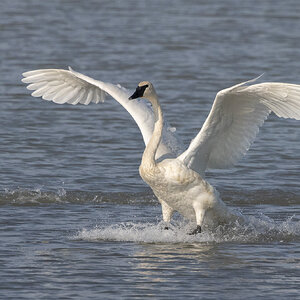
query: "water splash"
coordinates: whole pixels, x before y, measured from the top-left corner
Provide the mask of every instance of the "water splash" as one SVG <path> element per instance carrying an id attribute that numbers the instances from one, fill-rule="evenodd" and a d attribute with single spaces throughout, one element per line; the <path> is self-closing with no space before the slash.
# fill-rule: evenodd
<path id="1" fill-rule="evenodd" d="M 4 193 L 0 193 L 0 205 L 15 205 L 26 206 L 42 204 L 63 203 L 65 200 L 66 192 L 63 188 L 59 188 L 57 192 L 45 192 L 40 189 L 42 188 L 37 188 L 33 190 L 23 189 L 19 188 L 13 190 L 5 189 Z"/>
<path id="2" fill-rule="evenodd" d="M 275 221 L 265 216 L 260 217 L 249 217 L 246 224 L 235 223 L 230 225 L 223 226 L 219 226 L 213 230 L 205 228 L 201 234 L 195 235 L 189 235 L 192 229 L 191 224 L 180 221 L 173 225 L 169 230 L 165 230 L 162 223 L 124 223 L 117 225 L 101 226 L 96 226 L 91 229 L 82 229 L 71 239 L 90 241 L 102 241 L 104 240 L 111 241 L 149 243 L 219 243 L 230 242 L 249 243 L 290 242 L 300 240 L 300 221 L 296 220 L 292 217 L 280 222 Z"/>

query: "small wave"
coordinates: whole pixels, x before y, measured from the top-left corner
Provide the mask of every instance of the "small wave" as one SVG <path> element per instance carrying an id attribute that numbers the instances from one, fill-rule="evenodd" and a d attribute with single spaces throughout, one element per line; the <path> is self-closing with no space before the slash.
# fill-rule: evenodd
<path id="1" fill-rule="evenodd" d="M 45 192 L 40 189 L 31 190 L 23 189 L 17 189 L 13 190 L 5 189 L 4 193 L 0 193 L 0 205 L 19 205 L 23 206 L 29 205 L 27 206 L 33 205 L 53 203 L 63 203 L 66 196 L 66 192 L 62 187 L 55 192 Z"/>
<path id="2" fill-rule="evenodd" d="M 252 189 L 246 190 L 230 189 L 232 190 L 221 190 L 220 193 L 222 198 L 225 202 L 239 206 L 242 206 L 250 204 L 253 205 L 269 205 L 282 206 L 299 205 L 300 201 L 299 192 L 287 189 L 287 190 L 274 189 L 260 190 L 261 189 L 255 190 Z"/>
<path id="3" fill-rule="evenodd" d="M 32 189 L 32 190 L 23 188 L 11 189 L 6 189 L 2 192 L 0 192 L 0 205 L 31 206 L 29 205 L 61 204 L 65 203 L 72 204 L 84 204 L 89 203 L 96 204 L 103 203 L 126 204 L 133 205 L 137 204 L 142 205 L 155 205 L 159 203 L 150 189 L 145 189 L 145 192 L 136 193 L 120 192 L 107 192 L 73 191 L 69 191 L 62 187 L 58 187 L 57 190 L 51 191 L 46 191 L 41 188 Z M 288 206 L 299 205 L 299 193 L 290 192 L 278 190 L 260 190 L 256 191 L 226 190 L 220 190 L 221 197 L 227 204 L 241 207 L 250 205 L 265 205 Z"/>
<path id="4" fill-rule="evenodd" d="M 155 198 L 152 193 L 147 192 L 143 193 L 110 193 L 96 192 L 74 191 L 67 191 L 63 188 L 59 188 L 55 191 L 44 191 L 39 188 L 32 190 L 31 190 L 21 188 L 12 190 L 6 189 L 0 195 L 0 205 L 29 206 L 36 205 L 59 204 L 85 204 L 90 203 L 94 204 L 105 203 L 128 204 L 140 204 L 138 205 L 147 204 L 157 204 L 158 202 Z"/>
<path id="5" fill-rule="evenodd" d="M 111 241 L 149 243 L 214 243 L 235 242 L 242 243 L 252 243 L 289 242 L 299 240 L 300 236 L 300 222 L 291 217 L 286 220 L 281 222 L 277 222 L 265 216 L 259 218 L 255 217 L 249 217 L 247 224 L 242 225 L 238 223 L 224 226 L 220 226 L 212 230 L 205 228 L 201 234 L 193 235 L 188 235 L 192 230 L 191 224 L 183 222 L 182 221 L 172 225 L 169 230 L 164 230 L 164 225 L 161 223 L 156 224 L 148 223 L 124 223 L 116 225 L 104 226 L 97 226 L 91 229 L 83 229 L 71 238 L 75 240 L 96 241 L 102 241 L 104 240 Z"/>

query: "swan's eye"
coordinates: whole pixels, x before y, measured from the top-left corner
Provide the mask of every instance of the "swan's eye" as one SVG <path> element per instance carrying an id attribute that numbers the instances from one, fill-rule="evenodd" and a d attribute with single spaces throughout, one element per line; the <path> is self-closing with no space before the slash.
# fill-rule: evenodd
<path id="1" fill-rule="evenodd" d="M 147 85 L 142 85 L 144 86 L 139 86 L 137 87 L 135 92 L 134 93 L 130 98 L 129 96 L 129 100 L 132 100 L 138 98 L 143 97 L 145 89 L 149 86 Z"/>
<path id="2" fill-rule="evenodd" d="M 138 86 L 138 90 L 143 94 L 145 90 L 148 86 L 149 85 L 145 85 L 143 86 Z"/>
<path id="3" fill-rule="evenodd" d="M 136 90 L 139 95 L 139 97 L 142 97 L 146 88 L 148 87 L 148 85 L 144 85 L 142 86 L 138 86 Z"/>

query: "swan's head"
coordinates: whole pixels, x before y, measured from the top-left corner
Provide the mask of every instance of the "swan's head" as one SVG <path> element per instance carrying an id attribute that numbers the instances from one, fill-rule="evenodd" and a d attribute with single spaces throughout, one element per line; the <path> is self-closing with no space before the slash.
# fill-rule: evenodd
<path id="1" fill-rule="evenodd" d="M 129 96 L 129 100 L 132 100 L 138 98 L 147 98 L 152 95 L 156 93 L 155 92 L 153 85 L 149 82 L 147 81 L 143 81 L 138 84 L 138 85 L 135 92 L 134 93 L 130 98 Z"/>

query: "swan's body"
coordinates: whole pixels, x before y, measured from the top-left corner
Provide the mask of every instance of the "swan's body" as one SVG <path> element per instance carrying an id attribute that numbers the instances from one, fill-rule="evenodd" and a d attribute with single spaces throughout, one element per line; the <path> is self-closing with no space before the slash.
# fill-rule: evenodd
<path id="1" fill-rule="evenodd" d="M 145 97 L 151 102 L 154 113 L 155 123 L 153 133 L 145 149 L 139 170 L 141 176 L 146 183 L 150 186 L 162 205 L 163 218 L 166 223 L 169 223 L 173 212 L 177 211 L 188 219 L 195 220 L 197 224 L 197 228 L 194 233 L 200 232 L 203 222 L 205 214 L 210 215 L 207 219 L 211 221 L 216 220 L 217 222 L 228 221 L 234 216 L 222 201 L 212 186 L 202 178 L 200 174 L 189 168 L 178 158 L 168 158 L 161 161 L 156 161 L 155 156 L 161 141 L 163 126 L 163 114 L 154 88 L 150 82 L 141 82 L 135 92 L 129 99 L 133 99 L 141 97 Z"/>
<path id="2" fill-rule="evenodd" d="M 176 211 L 188 219 L 196 222 L 200 229 L 206 216 L 206 223 L 213 225 L 233 221 L 241 217 L 233 213 L 224 203 L 220 198 L 217 191 L 195 171 L 186 167 L 179 159 L 167 159 L 158 163 L 152 167 L 148 167 L 146 162 L 143 159 L 140 168 L 140 174 L 143 179 L 152 189 L 154 193 L 159 200 L 162 206 L 163 219 L 166 223 L 170 222 L 173 212 Z"/>
<path id="3" fill-rule="evenodd" d="M 196 221 L 197 227 L 194 233 L 200 232 L 203 222 L 212 223 L 228 222 L 239 217 L 230 210 L 222 201 L 217 192 L 205 179 L 205 169 L 210 168 L 228 168 L 238 161 L 248 149 L 255 138 L 259 128 L 267 117 L 272 111 L 281 117 L 288 118 L 300 119 L 300 85 L 280 83 L 267 83 L 255 84 L 248 86 L 243 83 L 221 91 L 217 95 L 210 113 L 202 128 L 186 151 L 182 151 L 182 144 L 164 121 L 162 111 L 155 90 L 150 82 L 141 82 L 130 99 L 145 98 L 152 103 L 152 110 L 147 104 L 146 100 L 135 101 L 129 100 L 129 92 L 121 87 L 95 80 L 72 70 L 47 69 L 25 72 L 23 82 L 30 83 L 28 89 L 37 90 L 31 94 L 37 97 L 41 96 L 46 100 L 51 100 L 57 103 L 88 104 L 92 101 L 97 103 L 104 100 L 105 93 L 111 94 L 132 116 L 141 130 L 146 146 L 139 171 L 142 178 L 151 188 L 161 203 L 164 221 L 169 222 L 174 211 L 178 212 L 188 219 Z"/>

